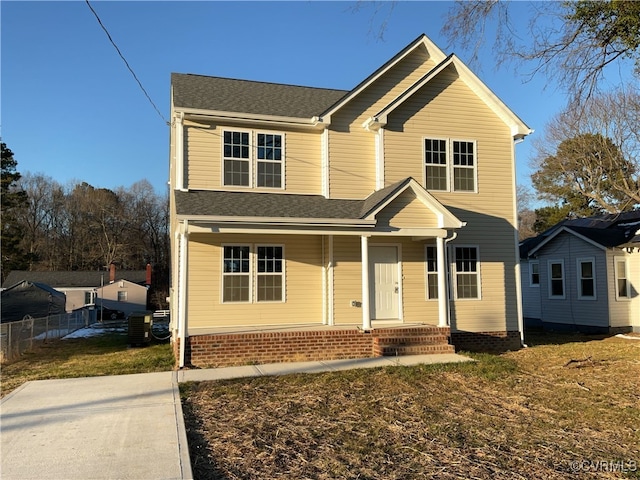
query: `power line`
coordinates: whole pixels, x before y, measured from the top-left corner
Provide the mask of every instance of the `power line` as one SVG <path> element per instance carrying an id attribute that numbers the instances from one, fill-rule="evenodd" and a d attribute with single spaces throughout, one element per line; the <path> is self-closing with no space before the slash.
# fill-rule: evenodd
<path id="1" fill-rule="evenodd" d="M 168 125 L 171 125 L 165 118 L 162 114 L 145 89 L 132 68 L 127 61 L 114 41 L 106 28 L 102 22 L 98 15 L 89 2 L 89 0 L 85 0 L 87 5 L 95 17 L 96 19 L 120 57 L 123 61 L 144 94 L 155 110 L 163 121 Z"/>

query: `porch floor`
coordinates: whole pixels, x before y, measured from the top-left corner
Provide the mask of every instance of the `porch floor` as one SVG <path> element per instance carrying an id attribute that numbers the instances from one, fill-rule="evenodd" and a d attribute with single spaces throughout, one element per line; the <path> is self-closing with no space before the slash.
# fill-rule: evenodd
<path id="1" fill-rule="evenodd" d="M 327 325 L 315 323 L 302 323 L 298 324 L 274 325 L 258 325 L 228 326 L 190 329 L 189 335 L 226 335 L 256 333 L 297 332 L 326 331 L 335 331 L 362 330 L 362 323 L 331 325 Z M 388 329 L 395 329 L 420 328 L 429 327 L 438 328 L 437 325 L 424 323 L 401 323 L 390 321 L 383 321 L 377 324 L 375 320 L 371 330 Z"/>

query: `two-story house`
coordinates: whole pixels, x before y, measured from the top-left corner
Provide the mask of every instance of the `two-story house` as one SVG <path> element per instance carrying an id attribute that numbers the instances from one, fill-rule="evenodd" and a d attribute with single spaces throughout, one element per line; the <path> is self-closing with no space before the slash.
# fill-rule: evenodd
<path id="1" fill-rule="evenodd" d="M 454 55 L 447 56 L 423 34 L 351 90 L 347 91 L 185 74 L 172 74 L 170 159 L 172 270 L 171 310 L 174 346 L 180 366 L 360 357 L 450 351 L 454 348 L 520 348 L 522 336 L 515 192 L 515 145 L 532 131 Z"/>

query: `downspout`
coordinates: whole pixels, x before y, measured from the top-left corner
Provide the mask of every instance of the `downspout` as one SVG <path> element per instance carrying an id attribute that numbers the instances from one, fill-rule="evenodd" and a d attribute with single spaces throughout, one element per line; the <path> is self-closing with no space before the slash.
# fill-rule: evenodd
<path id="1" fill-rule="evenodd" d="M 518 327 L 522 347 L 527 347 L 524 338 L 524 325 L 522 301 L 521 271 L 519 249 L 518 217 L 517 208 L 516 168 L 515 155 L 515 145 L 524 141 L 524 137 L 518 139 L 514 139 L 514 142 L 511 144 L 513 165 L 512 183 L 513 187 L 513 212 L 515 224 L 514 234 L 515 250 L 515 265 L 514 270 L 515 278 L 517 315 Z"/>
<path id="2" fill-rule="evenodd" d="M 457 231 L 453 231 L 451 238 L 444 238 L 444 246 L 443 251 L 445 264 L 444 273 L 447 285 L 447 288 L 445 288 L 446 312 L 446 320 L 448 327 L 451 324 L 450 319 L 451 315 L 449 314 L 451 309 L 449 296 L 450 280 L 448 274 L 448 243 L 456 239 L 458 234 Z"/>
<path id="3" fill-rule="evenodd" d="M 176 184 L 174 188 L 183 191 L 185 190 L 184 158 L 184 131 L 183 126 L 184 112 L 176 112 L 175 117 L 175 151 L 176 173 Z"/>
<path id="4" fill-rule="evenodd" d="M 186 314 L 186 301 L 187 261 L 188 221 L 184 220 L 180 234 L 180 248 L 179 271 L 178 313 L 179 323 L 179 337 L 180 341 L 179 350 L 179 368 L 183 368 L 185 365 L 186 339 L 186 323 L 187 319 Z"/>

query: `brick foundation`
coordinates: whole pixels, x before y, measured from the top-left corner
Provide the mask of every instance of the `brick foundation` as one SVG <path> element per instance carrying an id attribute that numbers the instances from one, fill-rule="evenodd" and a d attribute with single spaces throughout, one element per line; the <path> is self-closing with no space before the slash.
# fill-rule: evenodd
<path id="1" fill-rule="evenodd" d="M 459 331 L 451 333 L 451 339 L 456 351 L 489 352 L 495 353 L 504 352 L 510 350 L 517 350 L 521 348 L 521 340 L 519 331 L 497 332 L 475 332 Z"/>
<path id="2" fill-rule="evenodd" d="M 200 367 L 213 367 L 286 362 L 365 358 L 380 356 L 439 353 L 453 353 L 454 349 L 449 343 L 450 329 L 429 326 L 403 327 L 374 329 L 366 334 L 357 329 L 332 329 L 328 327 L 316 330 L 258 332 L 227 334 L 211 334 L 192 336 L 188 338 L 185 351 L 185 364 Z M 173 342 L 174 355 L 178 358 L 179 352 L 179 339 Z"/>

